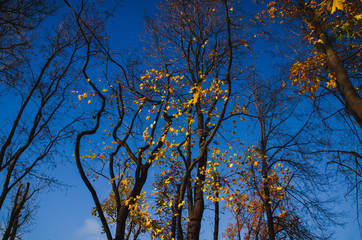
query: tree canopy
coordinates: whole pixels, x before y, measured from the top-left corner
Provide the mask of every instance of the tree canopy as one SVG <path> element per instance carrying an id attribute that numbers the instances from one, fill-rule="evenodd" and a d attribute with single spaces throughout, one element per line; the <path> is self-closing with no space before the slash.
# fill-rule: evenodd
<path id="1" fill-rule="evenodd" d="M 92 204 L 88 213 L 99 221 L 99 232 L 107 240 L 142 239 L 187 240 L 210 239 L 334 239 L 333 228 L 349 220 L 342 217 L 334 199 L 350 196 L 345 201 L 356 206 L 355 214 L 359 223 L 360 204 L 362 107 L 361 82 L 361 22 L 362 2 L 358 0 L 295 0 L 267 1 L 209 0 L 161 0 L 144 17 L 145 33 L 141 36 L 143 49 L 132 50 L 122 44 L 121 29 L 109 24 L 116 19 L 118 8 L 128 9 L 122 1 L 42 1 L 8 0 L 0 3 L 0 80 L 1 88 L 0 105 L 11 105 L 12 110 L 2 115 L 0 137 L 0 174 L 2 181 L 0 196 L 1 223 L 0 228 L 3 239 L 26 239 L 26 233 L 34 223 L 39 197 L 55 187 L 66 188 L 63 178 L 56 177 L 52 169 L 64 164 L 76 170 Z"/>

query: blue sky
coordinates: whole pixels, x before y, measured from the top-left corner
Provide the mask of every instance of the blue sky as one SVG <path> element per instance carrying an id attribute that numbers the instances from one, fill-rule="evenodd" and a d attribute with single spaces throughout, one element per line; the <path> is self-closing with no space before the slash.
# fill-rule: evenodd
<path id="1" fill-rule="evenodd" d="M 90 214 L 93 202 L 88 191 L 81 180 L 71 157 L 70 161 L 60 165 L 53 171 L 56 177 L 66 184 L 73 186 L 63 190 L 56 190 L 44 193 L 40 197 L 40 206 L 38 213 L 37 221 L 34 226 L 33 231 L 25 235 L 26 240 L 95 240 L 107 239 L 100 232 L 101 228 L 96 218 Z M 154 3 L 160 1 L 144 0 L 128 0 L 116 13 L 115 17 L 111 19 L 111 23 L 109 27 L 110 42 L 112 46 L 128 47 L 135 48 L 140 47 L 139 40 L 139 36 L 143 31 L 143 13 L 152 11 Z M 356 222 L 346 224 L 345 228 L 341 227 L 336 228 L 337 235 L 334 239 L 341 240 L 345 239 L 352 240 L 360 239 Z M 352 212 L 353 218 L 355 210 L 351 207 L 352 203 L 342 202 L 339 204 L 348 211 Z M 207 228 L 206 222 L 204 228 Z M 352 221 L 351 217 L 347 218 Z"/>

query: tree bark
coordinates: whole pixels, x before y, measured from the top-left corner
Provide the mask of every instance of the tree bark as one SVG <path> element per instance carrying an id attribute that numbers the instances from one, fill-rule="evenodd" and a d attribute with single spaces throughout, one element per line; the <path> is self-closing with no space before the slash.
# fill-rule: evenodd
<path id="1" fill-rule="evenodd" d="M 219 216 L 219 201 L 216 201 L 214 204 L 215 208 L 214 211 L 215 209 L 214 220 L 214 229 L 213 238 L 214 240 L 218 240 L 219 232 L 219 219 L 220 221 Z M 219 197 L 219 193 L 217 189 L 216 191 L 216 196 L 217 200 Z M 216 180 L 219 182 L 219 179 Z"/>
<path id="2" fill-rule="evenodd" d="M 354 118 L 361 129 L 362 129 L 362 98 L 358 94 L 356 90 L 352 84 L 348 76 L 344 65 L 338 56 L 326 37 L 325 38 L 326 43 L 325 46 L 325 51 L 327 63 L 330 68 L 334 73 L 338 84 L 340 87 L 340 91 L 345 101 L 345 104 L 348 110 Z"/>
<path id="3" fill-rule="evenodd" d="M 339 87 L 339 91 L 341 94 L 344 101 L 344 104 L 348 111 L 353 117 L 362 130 L 362 99 L 357 92 L 352 83 L 348 75 L 344 64 L 338 55 L 327 33 L 323 28 L 319 19 L 314 10 L 306 6 L 302 0 L 298 0 L 299 7 L 306 11 L 308 19 L 312 25 L 315 30 L 314 31 L 316 37 L 322 40 L 323 44 L 322 51 L 326 56 L 326 60 L 327 64 L 332 72 L 335 76 Z"/>
<path id="4" fill-rule="evenodd" d="M 173 209 L 173 213 L 171 225 L 171 239 L 176 239 L 177 223 L 178 204 L 178 203 L 180 192 L 181 186 L 179 183 L 177 186 L 177 194 L 174 202 Z"/>
<path id="5" fill-rule="evenodd" d="M 206 166 L 207 158 L 207 150 L 204 155 L 205 156 L 200 157 L 199 166 L 198 164 L 197 182 L 195 183 L 194 198 L 194 202 L 193 206 L 189 206 L 189 218 L 187 236 L 187 240 L 199 240 L 201 225 L 204 209 L 204 195 L 203 188 L 205 179 L 205 175 L 204 171 Z"/>

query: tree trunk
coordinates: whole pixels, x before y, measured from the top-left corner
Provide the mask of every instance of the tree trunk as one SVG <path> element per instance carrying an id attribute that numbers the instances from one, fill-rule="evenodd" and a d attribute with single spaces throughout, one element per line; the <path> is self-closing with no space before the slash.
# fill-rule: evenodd
<path id="1" fill-rule="evenodd" d="M 189 213 L 188 232 L 187 236 L 187 240 L 199 240 L 199 236 L 201 227 L 201 222 L 204 208 L 203 201 L 198 200 L 197 202 L 198 203 L 194 205 L 193 210 L 193 211 Z"/>
<path id="2" fill-rule="evenodd" d="M 214 221 L 214 234 L 213 232 L 214 238 L 212 239 L 217 240 L 218 240 L 219 230 L 219 201 L 216 201 L 214 204 L 215 208 Z M 216 196 L 217 200 L 219 197 L 219 193 L 217 189 L 216 191 Z"/>
<path id="3" fill-rule="evenodd" d="M 178 206 L 178 200 L 179 198 L 181 185 L 179 183 L 177 186 L 177 192 L 175 200 L 173 206 L 172 214 L 171 229 L 171 239 L 176 239 L 177 220 Z"/>
<path id="4" fill-rule="evenodd" d="M 345 104 L 348 110 L 354 118 L 361 129 L 362 129 L 362 98 L 358 94 L 356 90 L 352 84 L 348 76 L 345 68 L 343 64 L 340 59 L 331 45 L 327 42 L 325 45 L 325 51 L 328 65 L 332 71 L 335 75 L 337 82 L 340 87 L 340 91 L 346 104 Z M 328 39 L 325 40 L 328 41 Z"/>
<path id="5" fill-rule="evenodd" d="M 194 192 L 194 202 L 193 206 L 189 206 L 189 220 L 188 225 L 187 240 L 198 240 L 200 232 L 202 219 L 204 210 L 204 194 L 203 190 L 205 178 L 205 171 L 207 159 L 207 150 L 204 155 L 200 157 L 200 159 L 198 167 L 197 180 L 194 187 L 195 187 Z"/>
<path id="6" fill-rule="evenodd" d="M 270 187 L 267 169 L 267 164 L 266 159 L 263 159 L 262 162 L 263 179 L 265 179 L 263 182 L 263 188 L 265 196 L 264 199 L 264 204 L 265 210 L 267 217 L 267 224 L 268 230 L 269 240 L 275 240 L 275 232 L 274 225 L 272 208 L 271 204 L 270 193 Z M 263 156 L 265 156 L 265 151 L 263 151 Z"/>

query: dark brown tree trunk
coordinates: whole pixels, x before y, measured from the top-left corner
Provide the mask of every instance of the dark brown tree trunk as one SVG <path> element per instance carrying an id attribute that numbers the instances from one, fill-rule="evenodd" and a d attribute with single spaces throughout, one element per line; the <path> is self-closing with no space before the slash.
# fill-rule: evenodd
<path id="1" fill-rule="evenodd" d="M 216 201 L 214 204 L 215 209 L 213 210 L 215 210 L 214 217 L 214 231 L 213 236 L 214 238 L 212 239 L 217 240 L 218 240 L 219 232 L 219 219 L 220 221 L 219 216 L 219 201 Z M 219 193 L 217 189 L 215 194 L 217 199 L 219 198 Z M 219 182 L 219 179 L 216 180 Z"/>
<path id="2" fill-rule="evenodd" d="M 183 240 L 183 236 L 182 223 L 182 208 L 178 208 L 177 211 L 176 223 L 177 231 L 177 240 Z"/>
<path id="3" fill-rule="evenodd" d="M 201 223 L 204 207 L 204 202 L 200 199 L 196 200 L 195 198 L 195 204 L 192 208 L 192 212 L 189 213 L 188 231 L 187 234 L 187 240 L 199 240 L 199 236 L 201 227 Z"/>
<path id="4" fill-rule="evenodd" d="M 171 239 L 176 239 L 177 223 L 178 204 L 178 202 L 180 194 L 181 185 L 179 183 L 177 186 L 177 194 L 174 202 L 173 209 L 173 214 L 171 224 Z"/>
<path id="5" fill-rule="evenodd" d="M 176 215 L 176 211 L 177 210 L 173 211 L 173 213 L 171 225 L 171 239 L 176 239 L 176 222 L 177 218 Z"/>
<path id="6" fill-rule="evenodd" d="M 238 234 L 237 233 L 238 237 L 238 240 L 241 240 L 241 236 L 240 223 L 238 217 L 237 220 Z"/>
<path id="7" fill-rule="evenodd" d="M 204 155 L 205 156 L 200 157 L 200 159 L 198 167 L 197 180 L 194 187 L 195 187 L 194 194 L 194 202 L 193 206 L 189 206 L 189 218 L 187 236 L 187 240 L 198 240 L 200 232 L 202 219 L 204 210 L 204 194 L 203 190 L 205 178 L 205 171 L 207 159 L 207 150 Z"/>
<path id="8" fill-rule="evenodd" d="M 4 185 L 7 183 L 4 183 L 3 189 L 0 196 L 0 209 L 2 209 L 2 207 L 6 198 L 8 193 L 9 193 L 9 188 L 8 190 L 7 186 Z"/>
<path id="9" fill-rule="evenodd" d="M 9 240 L 13 240 L 17 239 L 16 236 L 17 238 L 17 234 L 19 227 L 19 218 L 17 217 L 14 223 L 12 231 L 10 235 L 10 236 Z"/>

